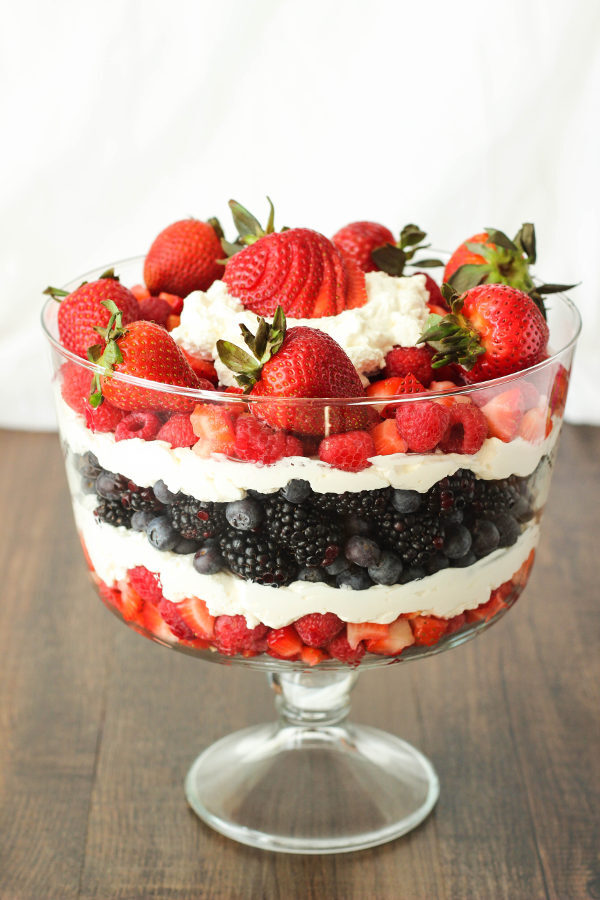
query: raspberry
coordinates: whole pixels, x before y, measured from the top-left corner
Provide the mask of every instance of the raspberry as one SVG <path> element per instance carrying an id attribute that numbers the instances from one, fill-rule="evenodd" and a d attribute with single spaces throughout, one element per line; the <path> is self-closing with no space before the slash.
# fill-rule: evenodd
<path id="1" fill-rule="evenodd" d="M 244 651 L 263 652 L 267 646 L 267 636 L 269 629 L 262 623 L 252 629 L 248 628 L 245 617 L 241 615 L 230 616 L 224 615 L 215 618 L 214 629 L 215 637 L 214 641 L 217 648 L 222 654 L 231 656 Z"/>
<path id="2" fill-rule="evenodd" d="M 334 435 L 323 439 L 319 447 L 319 458 L 335 467 L 346 471 L 357 472 L 370 465 L 369 458 L 375 455 L 375 445 L 372 437 L 366 431 L 352 431 Z"/>
<path id="3" fill-rule="evenodd" d="M 163 619 L 169 627 L 171 631 L 179 640 L 192 641 L 196 640 L 196 635 L 183 619 L 178 609 L 177 605 L 163 597 L 157 607 L 160 614 Z"/>
<path id="4" fill-rule="evenodd" d="M 446 307 L 446 303 L 441 292 L 440 288 L 436 282 L 428 273 L 421 271 L 417 271 L 413 274 L 420 274 L 425 276 L 426 283 L 425 287 L 429 294 L 428 305 L 433 304 L 441 307 L 445 309 Z"/>
<path id="5" fill-rule="evenodd" d="M 385 369 L 384 373 L 386 377 L 404 376 L 412 373 L 424 387 L 428 387 L 434 377 L 434 372 L 431 366 L 433 351 L 427 346 L 421 347 L 395 347 L 387 353 L 385 360 Z"/>
<path id="6" fill-rule="evenodd" d="M 87 427 L 94 432 L 111 432 L 115 431 L 122 420 L 124 415 L 123 411 L 115 407 L 105 400 L 96 408 L 93 408 L 86 397 L 83 406 L 83 410 L 85 417 Z"/>
<path id="7" fill-rule="evenodd" d="M 128 578 L 131 585 L 143 600 L 158 606 L 163 597 L 158 577 L 143 566 L 138 566 L 128 570 Z"/>
<path id="8" fill-rule="evenodd" d="M 344 626 L 343 621 L 335 614 L 330 612 L 323 614 L 315 613 L 309 614 L 297 620 L 294 624 L 296 631 L 306 646 L 317 648 L 323 648 L 339 633 Z"/>
<path id="9" fill-rule="evenodd" d="M 446 433 L 440 442 L 440 449 L 446 453 L 453 453 L 474 454 L 481 448 L 488 432 L 488 424 L 484 414 L 474 403 L 455 403 L 446 408 L 449 414 L 449 426 Z"/>
<path id="10" fill-rule="evenodd" d="M 365 647 L 363 642 L 359 642 L 354 648 L 349 645 L 345 632 L 340 632 L 329 644 L 327 649 L 332 657 L 342 662 L 351 663 L 358 663 L 365 654 Z"/>
<path id="11" fill-rule="evenodd" d="M 250 414 L 245 414 L 240 416 L 236 422 L 234 452 L 240 459 L 267 464 L 273 463 L 285 456 L 303 456 L 302 444 L 299 439 L 280 430 L 275 430 L 260 421 Z"/>
<path id="12" fill-rule="evenodd" d="M 198 439 L 192 427 L 189 415 L 183 414 L 175 414 L 161 427 L 156 435 L 156 440 L 162 440 L 170 443 L 172 447 L 190 447 L 197 442 Z"/>
<path id="13" fill-rule="evenodd" d="M 140 438 L 144 440 L 151 440 L 155 438 L 162 424 L 160 419 L 155 413 L 148 411 L 138 411 L 127 414 L 119 423 L 115 431 L 115 440 L 118 441 L 136 438 Z"/>
<path id="14" fill-rule="evenodd" d="M 446 407 L 433 401 L 425 400 L 417 402 L 403 404 L 396 410 L 396 423 L 399 434 L 406 442 L 410 451 L 424 453 L 434 450 L 447 431 L 450 419 L 450 413 Z"/>
<path id="15" fill-rule="evenodd" d="M 64 400 L 70 408 L 79 413 L 83 414 L 85 403 L 90 394 L 91 387 L 92 373 L 84 367 L 72 362 L 67 362 L 61 366 L 60 373 L 62 377 L 61 393 Z"/>
<path id="16" fill-rule="evenodd" d="M 142 320 L 152 321 L 166 328 L 167 317 L 174 312 L 172 307 L 166 300 L 156 296 L 150 296 L 139 301 L 140 316 L 138 317 Z"/>

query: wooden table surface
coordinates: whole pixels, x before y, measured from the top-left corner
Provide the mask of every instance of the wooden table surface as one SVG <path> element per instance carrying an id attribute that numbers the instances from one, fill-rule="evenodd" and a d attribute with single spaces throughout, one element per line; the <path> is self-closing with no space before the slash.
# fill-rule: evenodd
<path id="1" fill-rule="evenodd" d="M 199 750 L 229 731 L 273 717 L 272 697 L 261 674 L 208 664 L 159 648 L 120 625 L 94 596 L 77 543 L 56 436 L 0 432 L 1 484 L 0 553 L 4 586 L 0 606 L 0 897 L 4 900 L 151 898 L 253 898 L 379 898 L 511 898 L 600 898 L 600 759 L 599 598 L 597 567 L 600 563 L 600 429 L 565 427 L 536 566 L 527 591 L 510 614 L 490 632 L 454 652 L 414 664 L 363 674 L 354 693 L 353 719 L 387 729 L 411 741 L 429 756 L 441 777 L 441 797 L 434 812 L 417 831 L 388 845 L 350 855 L 303 857 L 260 852 L 231 842 L 203 825 L 186 805 L 181 781 Z"/>

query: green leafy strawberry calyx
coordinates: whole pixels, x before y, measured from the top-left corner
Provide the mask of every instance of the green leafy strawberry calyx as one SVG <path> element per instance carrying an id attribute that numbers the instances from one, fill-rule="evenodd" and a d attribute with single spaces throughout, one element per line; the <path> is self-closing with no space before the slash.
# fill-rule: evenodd
<path id="1" fill-rule="evenodd" d="M 413 260 L 415 253 L 430 247 L 430 243 L 422 243 L 428 234 L 414 224 L 408 224 L 402 229 L 398 242 L 394 244 L 388 243 L 380 247 L 375 248 L 371 253 L 371 259 L 378 269 L 396 277 L 401 277 L 406 265 L 423 268 L 443 267 L 443 261 L 433 258 L 428 258 L 417 260 Z"/>
<path id="2" fill-rule="evenodd" d="M 275 232 L 274 219 L 274 207 L 271 199 L 267 196 L 269 207 L 269 215 L 266 226 L 262 226 L 257 218 L 238 202 L 232 199 L 228 202 L 238 234 L 236 239 L 233 243 L 229 242 L 221 235 L 221 244 L 228 258 L 234 255 L 246 247 L 254 243 L 262 237 Z"/>
<path id="3" fill-rule="evenodd" d="M 472 369 L 480 355 L 486 352 L 481 345 L 479 335 L 468 320 L 461 313 L 464 302 L 464 295 L 459 295 L 449 283 L 443 283 L 441 290 L 442 294 L 450 309 L 450 313 L 443 317 L 432 313 L 425 322 L 425 328 L 419 339 L 419 343 L 426 342 L 437 351 L 431 362 L 432 368 L 436 369 L 451 363 L 458 363 L 468 371 Z"/>
<path id="4" fill-rule="evenodd" d="M 112 314 L 106 327 L 96 326 L 94 330 L 104 338 L 105 344 L 96 344 L 89 347 L 87 351 L 88 360 L 105 370 L 103 377 L 111 377 L 115 364 L 122 363 L 123 359 L 117 340 L 128 332 L 122 326 L 122 313 L 116 305 L 113 300 L 105 300 L 101 304 Z M 97 408 L 103 401 L 101 386 L 100 375 L 97 371 L 93 376 L 89 401 L 92 407 Z"/>
<path id="5" fill-rule="evenodd" d="M 217 341 L 217 351 L 222 362 L 233 372 L 239 385 L 248 393 L 259 379 L 263 367 L 281 348 L 285 336 L 286 326 L 285 314 L 282 307 L 278 306 L 271 325 L 263 317 L 257 317 L 258 323 L 257 331 L 254 335 L 245 324 L 239 324 L 243 339 L 251 354 L 231 342 L 223 340 Z"/>

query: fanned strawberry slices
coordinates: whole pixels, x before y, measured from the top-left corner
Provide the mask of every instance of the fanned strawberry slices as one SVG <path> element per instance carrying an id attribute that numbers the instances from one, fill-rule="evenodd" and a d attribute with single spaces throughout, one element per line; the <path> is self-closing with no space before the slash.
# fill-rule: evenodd
<path id="1" fill-rule="evenodd" d="M 259 314 L 272 316 L 280 305 L 286 315 L 293 318 L 314 318 L 336 315 L 344 310 L 359 307 L 365 304 L 367 298 L 364 274 L 352 260 L 344 256 L 329 239 L 315 231 L 303 227 L 266 234 L 228 259 L 223 278 L 231 294 L 243 302 L 245 307 Z"/>

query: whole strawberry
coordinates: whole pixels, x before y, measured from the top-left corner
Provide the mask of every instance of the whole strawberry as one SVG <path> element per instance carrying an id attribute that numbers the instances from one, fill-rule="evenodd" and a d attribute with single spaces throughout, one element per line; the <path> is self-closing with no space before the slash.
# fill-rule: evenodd
<path id="1" fill-rule="evenodd" d="M 429 342 L 437 351 L 432 362 L 434 370 L 449 363 L 457 363 L 462 376 L 467 383 L 481 382 L 517 372 L 541 362 L 546 355 L 549 332 L 545 319 L 532 298 L 525 293 L 509 286 L 498 284 L 483 285 L 470 289 L 460 296 L 446 283 L 441 289 L 452 310 L 447 316 L 431 315 L 427 321 L 425 331 L 419 340 Z"/>
<path id="2" fill-rule="evenodd" d="M 43 292 L 50 295 L 60 302 L 58 313 L 58 324 L 59 338 L 63 347 L 86 359 L 88 348 L 99 342 L 96 327 L 106 327 L 111 317 L 109 310 L 103 305 L 104 301 L 112 300 L 122 315 L 124 325 L 139 318 L 139 304 L 132 292 L 122 285 L 111 268 L 99 279 L 92 282 L 85 282 L 72 293 L 49 287 Z"/>
<path id="3" fill-rule="evenodd" d="M 254 398 L 264 397 L 267 402 L 250 404 L 254 414 L 273 426 L 304 434 L 320 435 L 362 428 L 370 417 L 370 410 L 359 407 L 333 405 L 325 409 L 319 405 L 286 403 L 284 398 L 341 398 L 364 397 L 365 393 L 358 373 L 343 349 L 328 334 L 303 325 L 286 330 L 285 314 L 280 306 L 276 312 L 272 326 L 260 318 L 256 335 L 252 335 L 245 326 L 241 326 L 244 341 L 254 356 L 226 341 L 217 341 L 217 347 L 221 361 L 236 373 L 238 382 Z"/>
<path id="4" fill-rule="evenodd" d="M 377 223 L 366 221 L 358 221 L 345 226 L 334 235 L 333 242 L 347 258 L 352 258 L 363 272 L 382 271 L 396 277 L 402 276 L 406 266 L 428 268 L 442 266 L 442 262 L 436 258 L 413 260 L 416 253 L 427 248 L 429 244 L 422 243 L 428 234 L 412 223 L 403 228 L 397 241 L 391 231 L 384 226 Z M 425 274 L 427 290 L 430 294 L 430 302 L 439 303 L 439 289 L 435 281 L 426 272 L 413 272 L 409 274 Z"/>
<path id="5" fill-rule="evenodd" d="M 97 344 L 89 350 L 89 359 L 104 369 L 105 374 L 95 376 L 94 382 L 95 391 L 89 399 L 93 406 L 99 405 L 104 398 L 120 410 L 138 410 L 161 409 L 177 412 L 191 412 L 198 401 L 175 393 L 162 392 L 112 377 L 117 373 L 180 387 L 213 390 L 212 384 L 198 378 L 185 359 L 176 343 L 162 327 L 150 321 L 137 321 L 123 327 L 121 313 L 109 300 L 106 305 L 112 316 L 105 332 L 105 346 Z"/>
<path id="6" fill-rule="evenodd" d="M 332 241 L 343 254 L 354 261 L 363 272 L 377 271 L 377 267 L 371 255 L 374 250 L 387 244 L 393 245 L 395 241 L 393 234 L 387 227 L 375 222 L 366 221 L 352 222 L 341 229 L 333 236 Z"/>
<path id="7" fill-rule="evenodd" d="M 149 250 L 144 263 L 144 279 L 150 294 L 157 295 L 162 291 L 184 298 L 194 290 L 207 290 L 216 279 L 220 278 L 223 272 L 223 265 L 218 262 L 224 255 L 220 242 L 221 230 L 216 220 L 204 222 L 191 218 L 173 223 L 163 230 L 154 241 Z"/>

